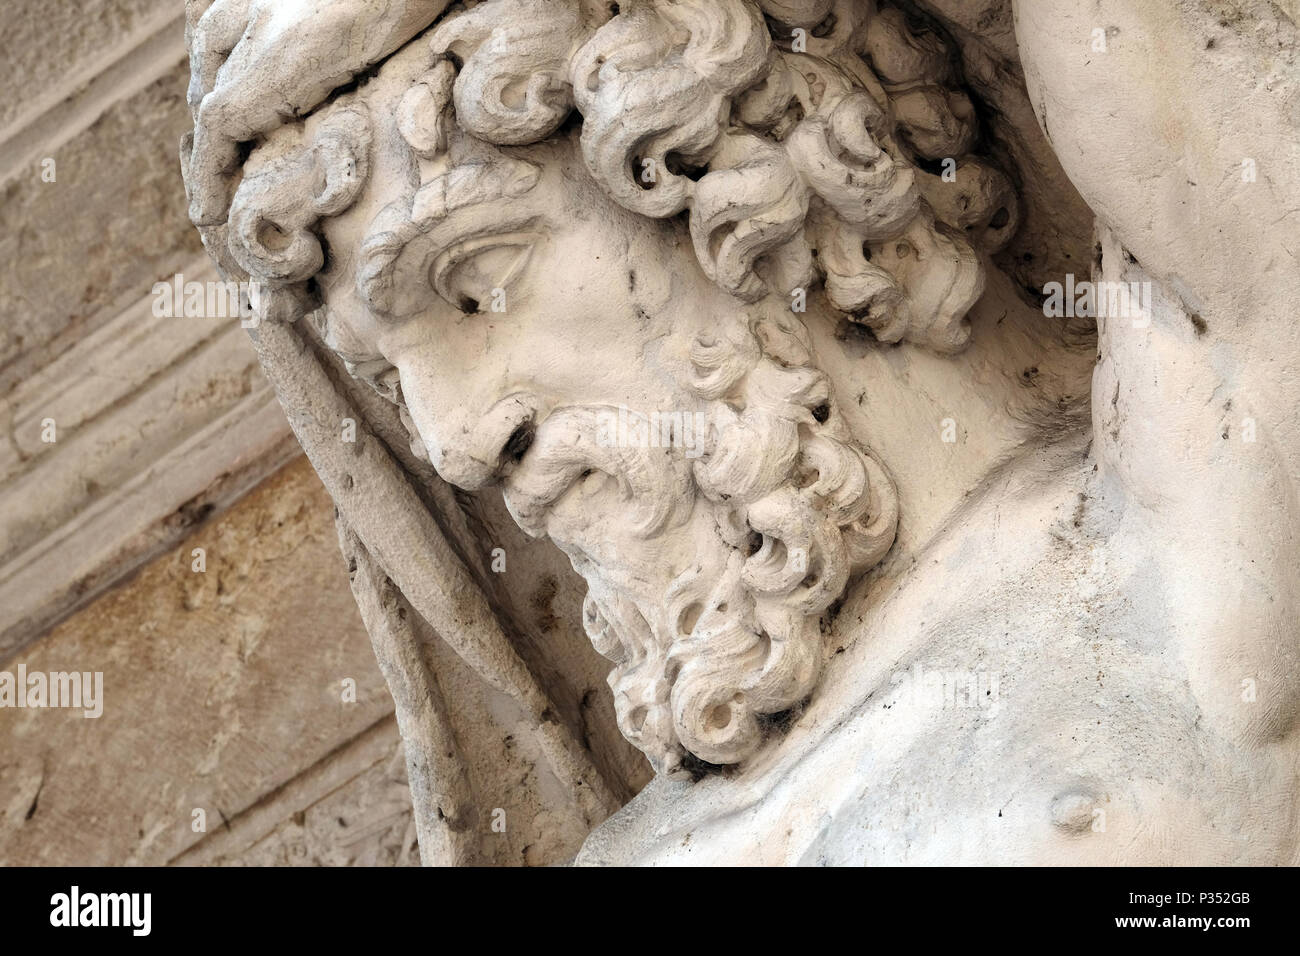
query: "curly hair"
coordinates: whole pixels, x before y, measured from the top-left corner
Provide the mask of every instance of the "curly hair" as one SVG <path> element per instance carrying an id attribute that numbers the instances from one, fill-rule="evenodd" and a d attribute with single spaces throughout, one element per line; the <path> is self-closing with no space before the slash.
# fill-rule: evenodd
<path id="1" fill-rule="evenodd" d="M 399 56 L 397 89 L 370 97 L 364 88 L 341 92 L 330 105 L 252 152 L 223 227 L 204 226 L 208 246 L 268 285 L 266 315 L 293 318 L 320 306 L 313 281 L 329 258 L 316 231 L 322 218 L 343 214 L 361 195 L 370 167 L 377 111 L 394 111 L 383 135 L 409 150 L 408 178 L 394 185 L 399 196 L 370 218 L 351 271 L 362 303 L 377 315 L 400 318 L 420 313 L 434 293 L 461 311 L 477 311 L 478 302 L 458 298 L 451 276 L 459 259 L 536 228 L 536 205 L 520 201 L 539 185 L 547 152 L 575 143 L 595 186 L 632 213 L 655 219 L 682 218 L 703 273 L 742 305 L 822 288 L 827 303 L 886 342 L 911 341 L 942 352 L 957 351 L 970 336 L 965 314 L 983 290 L 983 259 L 1013 235 L 1018 216 L 1009 178 L 973 152 L 980 142 L 974 106 L 959 89 L 952 53 L 938 33 L 873 0 L 634 0 L 621 5 L 572 0 L 487 0 L 449 14 Z M 584 618 L 593 645 L 612 659 L 618 726 L 662 769 L 678 768 L 688 753 L 711 763 L 737 763 L 759 746 L 765 717 L 794 708 L 812 691 L 823 664 L 818 619 L 841 596 L 853 576 L 879 563 L 893 542 L 898 516 L 897 492 L 882 465 L 857 445 L 834 409 L 829 383 L 814 366 L 806 330 L 794 315 L 756 320 L 757 309 L 739 309 L 691 347 L 687 389 L 715 415 L 713 444 L 688 472 L 656 471 L 647 458 L 624 464 L 644 482 L 658 522 L 695 487 L 716 518 L 720 567 L 693 566 L 673 581 L 664 608 L 651 612 L 592 575 Z M 507 504 L 524 530 L 542 533 L 530 516 L 585 463 L 572 457 L 581 443 L 546 439 L 584 428 L 583 409 L 553 411 L 541 424 L 532 450 L 534 490 L 506 484 Z M 323 338 L 353 372 L 402 405 L 391 365 L 350 348 L 348 324 L 321 310 Z M 420 436 L 403 413 L 417 455 Z"/>
<path id="2" fill-rule="evenodd" d="M 894 542 L 898 515 L 897 491 L 881 463 L 858 445 L 834 406 L 829 379 L 815 367 L 807 330 L 789 313 L 759 318 L 741 312 L 726 316 L 691 341 L 680 384 L 701 403 L 709 434 L 704 455 L 692 462 L 645 447 L 589 440 L 598 430 L 600 406 L 570 405 L 553 411 L 540 423 L 530 449 L 531 465 L 505 480 L 505 500 L 517 523 L 531 535 L 549 534 L 588 582 L 583 622 L 594 647 L 614 663 L 609 679 L 619 728 L 664 773 L 674 773 L 689 754 L 714 765 L 734 764 L 751 755 L 762 742 L 764 718 L 794 709 L 812 693 L 824 665 L 820 618 L 844 592 L 850 579 L 879 563 Z M 626 479 L 627 526 L 637 538 L 652 539 L 706 511 L 706 533 L 717 547 L 698 547 L 661 596 L 649 603 L 631 600 L 617 580 L 603 574 L 580 540 L 565 540 L 566 524 L 554 522 L 550 507 L 579 477 L 594 470 Z"/>
<path id="3" fill-rule="evenodd" d="M 970 333 L 964 316 L 984 288 L 983 259 L 1009 241 L 1018 223 L 1013 187 L 1007 175 L 972 152 L 980 140 L 975 108 L 958 86 L 953 54 L 940 35 L 895 7 L 843 0 L 645 0 L 606 5 L 571 0 L 489 0 L 446 16 L 425 38 L 431 63 L 398 104 L 397 128 L 414 155 L 446 158 L 445 171 L 377 218 L 364 245 L 360 290 L 368 306 L 383 314 L 406 314 L 429 288 L 419 280 L 439 254 L 470 231 L 488 232 L 538 177 L 509 148 L 546 142 L 576 110 L 581 116 L 580 151 L 593 178 L 615 202 L 652 219 L 685 215 L 697 260 L 710 279 L 745 303 L 822 286 L 829 304 L 885 342 L 912 341 L 946 353 L 962 348 Z M 247 173 L 232 203 L 228 250 L 240 265 L 275 289 L 289 315 L 314 307 L 307 282 L 321 266 L 319 247 L 308 235 L 319 217 L 338 213 L 363 178 L 369 134 L 355 117 L 321 128 L 301 159 Z M 328 197 L 297 204 L 284 200 L 293 176 L 342 183 Z"/>

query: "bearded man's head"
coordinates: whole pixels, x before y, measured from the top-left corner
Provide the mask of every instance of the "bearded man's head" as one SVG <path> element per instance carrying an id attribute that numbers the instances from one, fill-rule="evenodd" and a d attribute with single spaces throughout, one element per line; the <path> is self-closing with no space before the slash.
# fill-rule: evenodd
<path id="1" fill-rule="evenodd" d="M 810 696 L 826 655 L 820 620 L 856 577 L 882 560 L 894 540 L 898 499 L 884 466 L 849 433 L 802 321 L 850 320 L 886 344 L 907 340 L 944 352 L 960 349 L 969 334 L 964 315 L 983 290 L 982 257 L 1010 239 L 1017 219 L 1009 180 L 971 152 L 978 137 L 972 104 L 955 88 L 949 52 L 937 34 L 914 27 L 898 9 L 830 0 L 689 0 L 595 4 L 566 0 L 491 0 L 451 14 L 390 58 L 372 77 L 261 140 L 244 161 L 225 223 L 203 227 L 210 250 L 229 268 L 260 280 L 267 321 L 312 315 L 322 341 L 401 409 L 415 449 L 448 481 L 467 490 L 498 483 L 519 526 L 560 546 L 589 584 L 584 624 L 597 649 L 610 658 L 619 727 L 665 773 L 691 763 L 734 764 L 753 754 L 771 721 Z M 943 182 L 949 166 L 962 185 Z"/>

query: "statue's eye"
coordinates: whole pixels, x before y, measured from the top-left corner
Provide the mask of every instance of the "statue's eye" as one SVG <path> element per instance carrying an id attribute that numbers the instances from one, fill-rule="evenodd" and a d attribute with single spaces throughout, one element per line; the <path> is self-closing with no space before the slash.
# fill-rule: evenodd
<path id="1" fill-rule="evenodd" d="M 532 242 L 504 241 L 466 251 L 440 269 L 434 279 L 436 286 L 447 300 L 464 313 L 502 313 L 510 311 L 512 286 L 524 271 L 532 248 Z"/>

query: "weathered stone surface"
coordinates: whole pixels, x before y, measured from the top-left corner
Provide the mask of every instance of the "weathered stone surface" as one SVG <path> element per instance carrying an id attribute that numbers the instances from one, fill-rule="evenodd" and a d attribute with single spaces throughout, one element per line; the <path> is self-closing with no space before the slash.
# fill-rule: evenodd
<path id="1" fill-rule="evenodd" d="M 0 80 L 0 131 L 53 104 L 62 96 L 74 95 L 83 85 L 92 81 L 104 68 L 133 49 L 146 36 L 177 19 L 178 5 L 172 0 L 12 0 L 6 6 L 5 30 L 0 35 L 0 60 L 7 68 Z"/>
<path id="2" fill-rule="evenodd" d="M 97 720 L 56 709 L 1 709 L 0 856 L 6 863 L 99 865 L 167 862 L 204 836 L 191 830 L 193 809 L 205 809 L 209 833 L 224 825 L 391 712 L 392 700 L 380 677 L 345 581 L 328 499 L 301 458 L 264 484 L 226 516 L 198 527 L 177 551 L 148 565 L 128 587 L 106 595 L 6 666 L 11 672 L 21 663 L 32 671 L 103 671 L 105 712 Z M 343 702 L 343 679 L 356 681 L 356 703 Z M 194 548 L 205 549 L 206 571 L 193 572 Z"/>
<path id="3" fill-rule="evenodd" d="M 268 865 L 280 866 L 365 865 L 420 865 L 402 747 L 393 718 L 382 719 L 310 767 L 225 825 L 217 827 L 170 861 L 175 865 Z"/>
<path id="4" fill-rule="evenodd" d="M 191 282 L 216 278 L 184 218 L 185 192 L 177 174 L 176 139 L 186 123 L 183 11 L 173 2 L 22 3 L 10 4 L 0 36 L 0 88 L 0 222 L 0 423 L 0 551 L 0 669 L 46 655 L 113 656 L 93 638 L 118 643 L 150 640 L 148 626 L 174 627 L 181 641 L 192 620 L 170 614 L 171 594 L 142 563 L 161 554 L 185 569 L 191 559 L 180 541 L 298 452 L 239 324 L 227 318 L 154 315 L 153 282 L 180 274 Z M 34 730 L 21 720 L 37 712 L 0 710 L 4 745 L 5 829 L 0 856 L 11 862 L 165 862 L 178 846 L 212 846 L 184 826 L 138 837 L 137 806 L 155 821 L 171 809 L 186 762 L 220 735 L 255 754 L 281 738 L 250 727 L 247 707 L 195 720 L 192 700 L 165 690 L 181 671 L 189 689 L 200 677 L 173 660 L 127 667 L 128 690 L 110 684 L 110 695 L 124 706 L 117 731 L 95 736 L 81 721 L 47 733 L 65 713 L 51 710 Z M 350 793 L 342 754 L 370 738 L 335 720 L 336 701 L 297 699 L 289 722 L 312 729 L 314 753 L 283 750 L 280 769 L 299 782 L 299 804 L 278 804 L 279 771 L 230 776 L 233 793 L 220 804 L 239 831 L 241 800 L 282 822 L 323 796 L 306 784 L 332 775 Z M 278 561 L 279 586 L 289 594 L 328 590 L 315 567 Z M 355 612 L 329 615 L 327 599 L 319 616 L 303 615 L 324 643 L 358 632 Z M 261 661 L 257 679 L 275 685 L 278 667 L 293 687 L 301 672 L 295 654 Z M 195 664 L 239 681 L 246 676 L 243 661 L 200 655 Z M 155 763 L 156 725 L 167 725 L 173 762 Z M 278 493 L 312 501 L 311 482 L 277 482 Z M 44 420 L 54 419 L 58 441 L 42 441 Z M 43 182 L 42 158 L 53 158 L 55 182 Z M 122 587 L 109 605 L 92 603 L 114 584 Z M 330 526 L 324 556 L 339 568 Z M 362 643 L 359 662 L 374 673 L 370 650 Z M 256 560 L 258 535 L 240 545 Z M 216 832 L 227 832 L 213 808 L 207 807 Z M 270 599 L 256 591 L 245 595 L 253 606 Z M 48 627 L 88 604 L 63 627 Z M 396 740 L 389 716 L 385 743 Z"/>
<path id="5" fill-rule="evenodd" d="M 74 341 L 147 295 L 156 280 L 168 279 L 203 251 L 185 220 L 184 191 L 176 176 L 175 144 L 187 122 L 184 70 L 177 68 L 137 94 L 110 107 L 93 126 L 49 155 L 55 160 L 55 182 L 42 181 L 42 168 L 35 164 L 0 185 L 0 392 L 7 392 L 17 378 Z"/>
<path id="6" fill-rule="evenodd" d="M 151 295 L 81 341 L 44 369 L 19 383 L 0 404 L 9 421 L 9 443 L 0 450 L 0 480 L 7 490 L 0 502 L 0 604 L 7 612 L 0 624 L 0 661 L 159 552 L 172 548 L 195 521 L 225 507 L 298 451 L 237 319 L 155 315 Z M 209 268 L 186 269 L 192 280 L 216 278 Z"/>
<path id="7" fill-rule="evenodd" d="M 384 757 L 353 780 L 285 820 L 233 858 L 217 857 L 212 863 L 254 866 L 420 866 L 420 862 L 403 754 L 396 727 L 392 726 Z"/>

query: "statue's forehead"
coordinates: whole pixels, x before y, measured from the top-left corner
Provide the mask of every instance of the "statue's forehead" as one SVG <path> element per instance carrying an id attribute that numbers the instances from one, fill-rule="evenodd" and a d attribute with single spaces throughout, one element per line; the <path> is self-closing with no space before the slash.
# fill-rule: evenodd
<path id="1" fill-rule="evenodd" d="M 282 154 L 314 149 L 334 165 L 321 177 L 347 177 L 338 164 L 369 158 L 350 206 L 321 202 L 313 223 L 294 210 L 269 209 L 307 250 L 295 278 L 314 260 L 325 260 L 319 282 L 333 297 L 359 280 L 362 299 L 382 314 L 400 318 L 421 311 L 426 290 L 418 288 L 419 264 L 390 268 L 407 247 L 429 257 L 525 216 L 543 219 L 548 232 L 580 228 L 593 218 L 615 216 L 645 231 L 652 221 L 682 216 L 703 273 L 745 303 L 822 279 L 834 307 L 865 319 L 892 341 L 904 336 L 950 352 L 966 341 L 961 317 L 978 290 L 969 274 L 979 271 L 975 253 L 959 245 L 951 284 L 962 292 L 936 303 L 909 295 L 922 278 L 867 246 L 932 222 L 920 194 L 944 190 L 919 186 L 910 151 L 928 155 L 944 144 L 899 145 L 895 93 L 885 93 L 865 60 L 848 47 L 852 24 L 841 23 L 837 40 L 803 49 L 746 3 L 638 7 L 627 16 L 573 24 L 571 16 L 529 24 L 521 38 L 491 16 L 505 7 L 479 5 L 414 38 L 370 72 L 341 88 L 306 118 L 265 138 L 245 168 L 254 176 Z M 363 144 L 330 153 L 331 118 L 350 110 L 368 117 Z M 244 210 L 246 259 L 287 277 L 274 248 L 262 249 L 256 209 Z M 912 107 L 924 127 L 947 102 L 937 93 Z M 536 183 L 512 192 L 512 164 L 537 167 Z M 954 113 L 953 147 L 964 153 L 972 134 Z M 687 27 L 689 41 L 683 50 L 652 41 Z M 890 73 L 929 73 L 931 64 L 889 62 Z M 309 247 L 313 228 L 326 240 L 327 257 Z M 303 173 L 296 188 L 309 194 L 311 173 Z M 612 237 L 627 230 L 609 223 Z"/>

